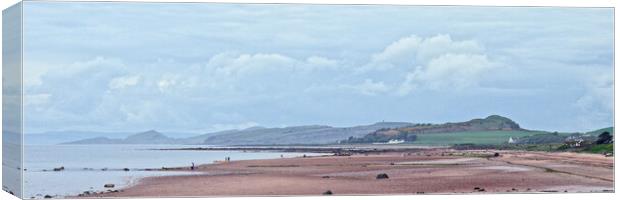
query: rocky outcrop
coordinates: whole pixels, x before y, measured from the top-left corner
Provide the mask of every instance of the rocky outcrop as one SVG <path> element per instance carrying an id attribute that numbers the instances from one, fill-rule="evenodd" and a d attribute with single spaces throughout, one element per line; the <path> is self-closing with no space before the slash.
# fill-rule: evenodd
<path id="1" fill-rule="evenodd" d="M 376 177 L 376 179 L 389 179 L 389 176 L 385 173 L 380 173 L 382 174 L 378 174 Z"/>

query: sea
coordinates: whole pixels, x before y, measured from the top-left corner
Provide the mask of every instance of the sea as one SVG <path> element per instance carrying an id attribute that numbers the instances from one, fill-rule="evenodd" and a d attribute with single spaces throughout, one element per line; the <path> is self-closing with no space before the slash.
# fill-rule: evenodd
<path id="1" fill-rule="evenodd" d="M 79 195 L 85 191 L 106 191 L 110 188 L 104 188 L 104 184 L 115 184 L 114 190 L 132 185 L 138 182 L 140 178 L 153 176 L 190 175 L 207 172 L 144 171 L 138 169 L 170 167 L 179 167 L 212 163 L 223 160 L 229 156 L 231 161 L 240 160 L 262 159 L 299 157 L 305 155 L 309 156 L 320 155 L 315 153 L 302 153 L 239 151 L 202 151 L 180 150 L 157 150 L 155 149 L 200 147 L 208 146 L 186 145 L 24 145 L 24 189 L 23 193 L 25 199 L 32 198 L 37 199 L 44 198 L 46 194 L 56 198 Z M 53 168 L 65 168 L 60 171 L 54 171 Z M 129 171 L 122 170 L 127 167 Z"/>

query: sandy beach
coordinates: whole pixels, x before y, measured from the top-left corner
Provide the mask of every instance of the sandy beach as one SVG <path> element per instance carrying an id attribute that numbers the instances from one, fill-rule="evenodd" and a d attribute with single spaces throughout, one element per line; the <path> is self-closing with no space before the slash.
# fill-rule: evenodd
<path id="1" fill-rule="evenodd" d="M 292 195 L 323 195 L 330 192 L 334 195 L 416 194 L 497 193 L 613 192 L 613 157 L 591 154 L 505 151 L 460 151 L 448 149 L 430 149 L 417 151 L 363 153 L 346 156 L 324 156 L 223 162 L 198 166 L 195 171 L 206 172 L 203 175 L 151 177 L 140 180 L 136 185 L 110 192 L 82 195 L 80 197 L 150 197 L 187 196 L 265 196 Z M 386 174 L 388 178 L 378 178 L 378 174 Z M 175 170 L 190 170 L 188 167 Z"/>

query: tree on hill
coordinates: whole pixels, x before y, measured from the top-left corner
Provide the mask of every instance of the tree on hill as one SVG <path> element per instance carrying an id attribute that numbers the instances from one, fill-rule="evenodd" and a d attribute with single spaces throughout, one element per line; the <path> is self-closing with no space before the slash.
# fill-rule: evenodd
<path id="1" fill-rule="evenodd" d="M 613 137 L 609 132 L 605 131 L 606 132 L 601 133 L 598 137 L 596 144 L 609 144 L 613 142 Z"/>

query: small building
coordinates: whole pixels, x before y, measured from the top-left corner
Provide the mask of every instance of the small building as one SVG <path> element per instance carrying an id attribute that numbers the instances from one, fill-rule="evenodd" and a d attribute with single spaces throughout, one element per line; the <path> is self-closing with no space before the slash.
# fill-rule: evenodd
<path id="1" fill-rule="evenodd" d="M 406 142 L 403 140 L 391 139 L 393 140 L 389 140 L 388 143 L 389 144 L 400 144 Z"/>
<path id="2" fill-rule="evenodd" d="M 565 144 L 571 147 L 581 147 L 585 141 L 583 137 L 576 135 L 572 135 L 574 136 L 570 136 L 565 139 Z"/>
<path id="3" fill-rule="evenodd" d="M 510 137 L 508 141 L 509 144 L 515 144 L 516 142 L 516 140 L 511 137 Z"/>

